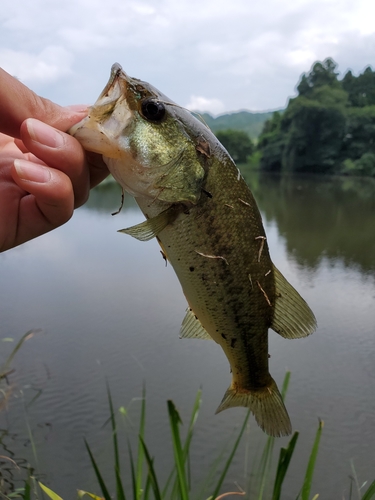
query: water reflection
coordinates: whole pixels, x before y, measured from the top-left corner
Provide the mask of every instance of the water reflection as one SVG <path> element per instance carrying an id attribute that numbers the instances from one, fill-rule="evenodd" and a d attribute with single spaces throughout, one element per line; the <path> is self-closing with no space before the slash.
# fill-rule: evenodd
<path id="1" fill-rule="evenodd" d="M 302 266 L 316 269 L 324 256 L 335 263 L 339 259 L 347 266 L 357 266 L 365 273 L 375 270 L 375 180 L 371 179 L 336 177 L 322 179 L 318 176 L 278 176 L 245 173 L 245 177 L 267 222 L 276 222 L 279 233 L 285 240 L 288 254 Z M 115 181 L 109 181 L 92 192 L 86 208 L 106 213 L 116 211 L 120 205 L 121 197 L 121 189 Z M 135 200 L 130 196 L 125 194 L 123 210 L 135 207 Z"/>
<path id="2" fill-rule="evenodd" d="M 375 180 L 371 179 L 328 178 L 323 180 L 319 177 L 309 176 L 294 177 L 290 176 L 268 176 L 248 176 L 248 181 L 266 220 L 276 222 L 280 235 L 284 237 L 288 253 L 301 265 L 316 269 L 324 257 L 336 262 L 339 258 L 347 266 L 358 266 L 364 273 L 375 270 Z"/>
<path id="3" fill-rule="evenodd" d="M 141 395 L 144 380 L 147 386 L 148 424 L 148 444 L 162 472 L 169 469 L 171 459 L 165 401 L 171 399 L 175 401 L 186 424 L 198 388 L 203 385 L 203 405 L 198 424 L 192 462 L 193 477 L 201 480 L 220 448 L 231 439 L 233 428 L 243 420 L 243 408 L 213 415 L 230 380 L 228 364 L 220 348 L 207 342 L 180 340 L 177 336 L 187 303 L 170 265 L 166 268 L 156 240 L 144 243 L 115 231 L 140 222 L 143 218 L 131 197 L 126 197 L 121 215 L 110 217 L 120 206 L 121 192 L 118 185 L 109 183 L 93 191 L 88 204 L 78 210 L 69 224 L 0 256 L 0 335 L 17 339 L 30 328 L 42 328 L 45 333 L 25 345 L 15 360 L 16 373 L 12 375 L 15 391 L 7 412 L 0 414 L 0 427 L 27 439 L 25 420 L 30 424 L 38 453 L 38 470 L 47 475 L 49 485 L 64 498 L 74 498 L 77 487 L 98 491 L 83 441 L 85 436 L 99 457 L 106 477 L 113 477 L 113 461 L 107 429 L 108 409 L 105 380 L 109 381 L 116 409 Z M 375 270 L 374 233 L 374 182 L 353 180 L 252 176 L 249 180 L 262 212 L 273 260 L 311 306 L 318 319 L 319 330 L 306 340 L 287 341 L 270 332 L 271 372 L 280 384 L 287 368 L 293 373 L 286 402 L 294 427 L 302 432 L 290 472 L 286 498 L 295 498 L 300 487 L 319 416 L 326 421 L 314 482 L 314 492 L 325 493 L 325 498 L 338 498 L 349 484 L 350 460 L 354 458 L 358 476 L 363 480 L 373 481 L 375 440 L 374 357 L 375 283 L 366 277 Z M 253 456 L 264 437 L 252 420 L 250 438 L 244 441 L 229 477 L 228 490 L 236 479 L 244 487 L 244 446 L 249 443 L 249 454 Z M 35 464 L 32 449 L 15 443 L 15 452 Z M 133 404 L 132 422 L 137 422 L 138 405 Z M 45 423 L 51 423 L 51 432 L 45 433 Z M 41 390 L 41 396 L 34 401 L 36 389 Z M 123 461 L 127 464 L 125 443 Z M 287 445 L 284 438 L 277 445 Z"/>
<path id="4" fill-rule="evenodd" d="M 91 191 L 89 199 L 85 206 L 85 208 L 104 213 L 107 215 L 118 211 L 121 205 L 121 186 L 111 177 L 109 177 L 95 189 Z M 136 206 L 136 202 L 132 196 L 125 194 L 123 202 L 122 211 Z"/>

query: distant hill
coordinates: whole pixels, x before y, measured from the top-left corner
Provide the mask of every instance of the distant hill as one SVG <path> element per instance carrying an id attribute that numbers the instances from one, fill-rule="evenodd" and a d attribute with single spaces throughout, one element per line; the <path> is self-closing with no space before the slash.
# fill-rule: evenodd
<path id="1" fill-rule="evenodd" d="M 214 133 L 220 130 L 231 129 L 245 131 L 253 139 L 257 138 L 261 132 L 265 121 L 271 118 L 273 114 L 273 111 L 255 113 L 247 111 L 240 111 L 217 116 L 216 118 L 207 113 L 201 113 L 202 116 L 207 124 Z"/>

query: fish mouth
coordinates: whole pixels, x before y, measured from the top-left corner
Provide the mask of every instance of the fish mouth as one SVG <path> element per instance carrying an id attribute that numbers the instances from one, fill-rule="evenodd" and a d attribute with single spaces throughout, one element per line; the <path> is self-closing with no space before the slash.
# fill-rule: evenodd
<path id="1" fill-rule="evenodd" d="M 128 90 L 129 78 L 123 70 L 120 64 L 116 63 L 112 65 L 110 77 L 105 87 L 94 104 L 88 110 L 88 115 L 82 120 L 69 129 L 68 133 L 76 138 L 86 150 L 101 154 L 110 158 L 118 157 L 121 154 L 119 148 L 114 148 L 113 143 L 119 139 L 123 130 L 131 120 L 134 112 L 129 107 L 127 96 L 128 96 Z"/>
<path id="2" fill-rule="evenodd" d="M 125 98 L 127 89 L 127 83 L 129 78 L 123 70 L 121 65 L 118 63 L 114 63 L 111 68 L 110 77 L 105 87 L 94 104 L 88 108 L 88 116 L 68 130 L 69 134 L 75 136 L 82 127 L 88 124 L 88 121 L 92 121 L 99 122 L 103 120 L 111 114 L 118 103 Z"/>
<path id="3" fill-rule="evenodd" d="M 117 100 L 119 96 L 118 91 L 120 90 L 124 90 L 124 84 L 126 88 L 126 84 L 128 77 L 124 71 L 119 63 L 114 63 L 111 68 L 110 77 L 105 87 L 94 105 L 95 106 L 101 102 L 102 100 L 106 101 L 108 99 Z"/>
<path id="4" fill-rule="evenodd" d="M 111 113 L 119 102 L 126 98 L 128 83 L 129 79 L 119 63 L 112 64 L 109 80 L 105 87 L 94 104 L 89 110 L 89 115 L 98 120 L 103 119 Z"/>

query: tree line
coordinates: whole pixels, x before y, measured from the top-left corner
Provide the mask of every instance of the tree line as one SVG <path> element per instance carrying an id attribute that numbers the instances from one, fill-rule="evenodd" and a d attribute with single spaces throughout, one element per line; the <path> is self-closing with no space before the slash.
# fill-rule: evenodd
<path id="1" fill-rule="evenodd" d="M 356 77 L 349 70 L 340 81 L 338 78 L 337 65 L 330 57 L 321 62 L 316 62 L 309 73 L 304 73 L 297 86 L 297 97 L 290 99 L 287 107 L 284 111 L 274 112 L 271 118 L 262 113 L 257 116 L 257 127 L 264 119 L 264 124 L 256 145 L 250 138 L 248 127 L 249 117 L 244 112 L 221 116 L 215 119 L 206 115 L 216 122 L 208 125 L 215 128 L 216 135 L 237 163 L 244 163 L 248 162 L 264 171 L 283 172 L 304 172 L 337 175 L 359 175 L 375 177 L 375 71 L 368 67 Z M 254 120 L 255 115 L 250 118 Z"/>
<path id="2" fill-rule="evenodd" d="M 265 124 L 257 146 L 260 156 L 260 168 L 265 171 L 284 172 L 310 172 L 326 174 L 335 174 L 375 176 L 375 72 L 369 67 L 356 77 L 349 70 L 342 79 L 338 80 L 337 65 L 330 57 L 321 62 L 316 62 L 308 74 L 303 74 L 297 87 L 298 95 L 290 100 L 284 113 L 276 112 Z"/>

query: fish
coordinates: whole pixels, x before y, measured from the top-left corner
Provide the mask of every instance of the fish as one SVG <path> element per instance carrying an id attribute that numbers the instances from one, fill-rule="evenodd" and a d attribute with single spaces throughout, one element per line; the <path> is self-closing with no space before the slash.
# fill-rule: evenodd
<path id="1" fill-rule="evenodd" d="M 231 157 L 205 123 L 189 111 L 178 105 L 150 84 L 127 75 L 117 62 L 112 67 L 108 83 L 84 119 L 69 130 L 87 151 L 101 154 L 110 172 L 126 192 L 134 197 L 147 220 L 119 231 L 143 241 L 156 237 L 160 245 L 163 257 L 170 262 L 181 284 L 188 306 L 180 331 L 180 337 L 215 341 L 221 347 L 229 361 L 232 379 L 216 413 L 232 407 L 250 408 L 260 428 L 272 437 L 291 435 L 291 421 L 276 383 L 269 372 L 268 330 L 272 329 L 286 339 L 305 338 L 316 329 L 316 319 L 308 305 L 272 262 L 260 212 L 249 188 Z"/>

